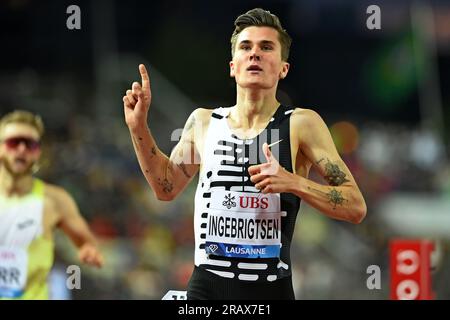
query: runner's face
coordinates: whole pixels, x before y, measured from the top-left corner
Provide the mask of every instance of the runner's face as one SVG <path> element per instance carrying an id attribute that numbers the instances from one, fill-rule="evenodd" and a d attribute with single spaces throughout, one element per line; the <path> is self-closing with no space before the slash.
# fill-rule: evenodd
<path id="1" fill-rule="evenodd" d="M 233 59 L 230 63 L 230 76 L 235 78 L 238 85 L 244 88 L 258 88 L 269 89 L 277 86 L 278 81 L 287 75 L 289 68 L 289 64 L 281 60 L 281 45 L 278 36 L 278 31 L 270 27 L 261 27 L 253 26 L 244 29 L 238 36 Z"/>
<path id="2" fill-rule="evenodd" d="M 38 131 L 33 126 L 20 123 L 9 123 L 0 131 L 0 162 L 13 176 L 18 177 L 31 174 L 33 165 L 39 160 L 41 154 L 40 145 L 40 139 Z"/>

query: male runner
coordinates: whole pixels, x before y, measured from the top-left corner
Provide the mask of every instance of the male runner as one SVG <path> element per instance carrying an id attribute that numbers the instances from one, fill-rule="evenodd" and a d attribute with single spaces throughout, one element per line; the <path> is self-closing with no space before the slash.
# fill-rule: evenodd
<path id="1" fill-rule="evenodd" d="M 151 99 L 150 80 L 144 64 L 139 66 L 143 85 L 134 82 L 123 98 L 125 118 L 142 172 L 158 199 L 170 201 L 179 195 L 195 175 L 200 170 L 195 202 L 195 268 L 187 289 L 187 299 L 294 299 L 290 257 L 290 246 L 300 201 L 305 201 L 329 217 L 359 224 L 366 215 L 365 201 L 352 175 L 338 153 L 325 123 L 315 111 L 281 105 L 276 98 L 277 81 L 286 77 L 289 70 L 288 58 L 291 39 L 275 15 L 261 9 L 253 9 L 237 18 L 231 39 L 232 59 L 230 63 L 230 76 L 236 79 L 237 102 L 233 107 L 210 109 L 196 109 L 188 119 L 180 140 L 169 157 L 159 150 L 147 125 L 147 117 Z M 307 179 L 312 167 L 327 181 L 328 185 L 322 185 Z M 272 150 L 267 146 L 273 143 Z"/>
<path id="2" fill-rule="evenodd" d="M 0 298 L 27 299 L 48 299 L 47 276 L 53 264 L 53 254 L 54 246 L 52 234 L 56 227 L 61 228 L 71 239 L 78 248 L 78 255 L 81 262 L 98 267 L 103 266 L 103 258 L 97 247 L 95 239 L 84 219 L 80 215 L 76 204 L 70 194 L 62 188 L 42 181 L 32 176 L 36 170 L 41 153 L 40 143 L 44 130 L 44 126 L 40 117 L 25 111 L 15 111 L 6 115 L 0 119 Z"/>

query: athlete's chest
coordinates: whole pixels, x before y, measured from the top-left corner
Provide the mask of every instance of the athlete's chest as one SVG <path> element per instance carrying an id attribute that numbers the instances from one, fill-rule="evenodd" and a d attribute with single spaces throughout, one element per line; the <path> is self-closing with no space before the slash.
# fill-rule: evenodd
<path id="1" fill-rule="evenodd" d="M 299 127 L 290 119 L 285 119 L 291 123 L 286 131 L 283 134 L 279 128 L 269 126 L 265 128 L 255 128 L 248 130 L 240 128 L 230 128 L 229 125 L 220 127 L 213 121 L 209 121 L 203 125 L 202 134 L 197 136 L 196 143 L 197 151 L 200 155 L 201 162 L 199 166 L 203 167 L 205 161 L 208 160 L 205 154 L 205 149 L 209 149 L 217 147 L 213 152 L 225 152 L 228 150 L 236 155 L 244 153 L 242 159 L 248 158 L 249 160 L 262 159 L 264 162 L 262 147 L 263 142 L 272 143 L 282 139 L 279 143 L 289 147 L 289 153 L 291 162 L 292 172 L 303 177 L 307 177 L 311 166 L 309 159 L 300 151 Z M 273 153 L 279 161 L 281 157 L 286 157 L 286 152 L 280 155 L 277 151 L 280 149 L 276 146 L 272 148 Z M 215 135 L 216 139 L 211 139 L 211 135 Z M 255 139 L 259 142 L 254 144 Z M 227 147 L 218 146 L 216 145 L 224 145 Z"/>
<path id="2" fill-rule="evenodd" d="M 43 203 L 41 199 L 29 195 L 29 196 L 12 197 L 0 198 L 0 245 L 13 246 L 26 246 L 37 237 L 42 236 Z"/>

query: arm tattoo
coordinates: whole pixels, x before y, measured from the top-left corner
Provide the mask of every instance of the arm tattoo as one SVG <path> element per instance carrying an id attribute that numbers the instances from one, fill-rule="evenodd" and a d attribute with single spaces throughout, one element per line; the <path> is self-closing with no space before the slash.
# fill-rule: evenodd
<path id="1" fill-rule="evenodd" d="M 328 159 L 327 158 L 327 162 L 325 165 L 325 174 L 324 178 L 328 183 L 329 185 L 334 186 L 339 186 L 343 184 L 344 183 L 349 181 L 346 177 L 346 173 L 342 171 L 338 165 L 333 163 Z M 316 164 L 318 164 L 325 159 L 323 158 L 316 162 Z"/>
<path id="2" fill-rule="evenodd" d="M 319 159 L 321 160 L 316 161 L 316 164 L 319 165 L 320 163 L 321 162 L 325 159 L 323 158 Z"/>
<path id="3" fill-rule="evenodd" d="M 169 193 L 172 192 L 173 188 L 173 184 L 166 178 L 165 177 L 162 181 L 159 177 L 158 179 L 158 183 L 161 187 L 162 185 L 163 190 L 165 193 Z"/>
<path id="4" fill-rule="evenodd" d="M 177 166 L 182 170 L 184 174 L 187 178 L 191 178 L 191 174 L 190 176 L 189 173 L 187 171 L 186 165 L 183 163 L 177 164 Z"/>
<path id="5" fill-rule="evenodd" d="M 140 147 L 138 141 L 137 141 L 135 136 L 132 136 L 132 139 L 133 143 L 138 151 L 140 151 Z M 151 157 L 155 156 L 156 154 L 156 147 L 154 146 L 152 146 L 151 151 Z M 144 139 L 142 137 L 138 137 L 138 139 L 140 142 Z"/>
<path id="6" fill-rule="evenodd" d="M 337 205 L 343 205 L 344 201 L 348 202 L 349 201 L 342 196 L 342 192 L 337 190 L 334 188 L 331 189 L 328 193 L 312 188 L 308 186 L 308 189 L 316 192 L 326 196 L 327 197 L 329 201 L 328 202 L 332 204 L 333 204 L 333 209 L 335 210 Z"/>
<path id="7" fill-rule="evenodd" d="M 342 205 L 344 201 L 349 201 L 345 199 L 344 199 L 342 195 L 342 192 L 337 191 L 334 187 L 327 195 L 329 199 L 329 202 L 333 204 L 333 209 L 336 209 L 336 205 Z"/>

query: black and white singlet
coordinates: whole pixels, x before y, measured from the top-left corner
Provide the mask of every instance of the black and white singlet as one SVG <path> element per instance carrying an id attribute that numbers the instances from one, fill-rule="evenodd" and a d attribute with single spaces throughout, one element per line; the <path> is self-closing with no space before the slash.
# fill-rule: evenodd
<path id="1" fill-rule="evenodd" d="M 249 166 L 266 162 L 262 149 L 263 142 L 271 143 L 283 140 L 270 148 L 273 154 L 287 171 L 293 172 L 290 143 L 290 117 L 294 109 L 280 105 L 265 129 L 257 136 L 251 139 L 241 139 L 232 133 L 228 125 L 227 116 L 232 108 L 218 108 L 213 111 L 207 133 L 202 155 L 202 164 L 195 199 L 194 227 L 195 231 L 195 269 L 189 283 L 187 293 L 188 299 L 294 299 L 291 277 L 290 247 L 297 215 L 300 205 L 300 199 L 291 193 L 265 194 L 256 189 L 250 179 L 248 171 Z"/>

